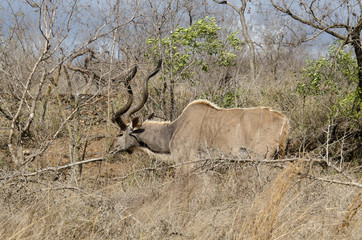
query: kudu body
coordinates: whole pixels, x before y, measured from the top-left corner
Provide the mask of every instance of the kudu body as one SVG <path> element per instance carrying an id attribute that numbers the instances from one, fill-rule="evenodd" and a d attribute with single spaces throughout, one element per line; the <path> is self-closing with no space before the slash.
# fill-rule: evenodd
<path id="1" fill-rule="evenodd" d="M 270 159 L 279 156 L 283 156 L 287 141 L 289 124 L 286 116 L 279 112 L 266 108 L 242 108 L 222 109 L 207 101 L 203 100 L 197 100 L 190 103 L 176 120 L 172 122 L 160 122 L 147 120 L 143 124 L 136 118 L 131 120 L 130 115 L 141 108 L 147 99 L 147 81 L 158 72 L 157 68 L 150 76 L 145 79 L 143 101 L 137 106 L 130 108 L 132 100 L 132 91 L 128 87 L 129 99 L 128 104 L 118 114 L 114 119 L 119 125 L 124 133 L 116 139 L 112 147 L 112 152 L 126 151 L 135 148 L 141 148 L 146 149 L 154 153 L 167 154 L 175 163 L 179 164 L 193 160 L 201 153 L 210 152 L 221 154 L 230 154 L 238 156 L 253 156 L 264 157 Z"/>

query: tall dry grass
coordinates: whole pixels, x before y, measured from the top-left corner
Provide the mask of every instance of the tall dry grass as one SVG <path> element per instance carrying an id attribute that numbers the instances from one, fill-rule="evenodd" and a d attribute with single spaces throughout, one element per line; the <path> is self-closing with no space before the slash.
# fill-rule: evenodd
<path id="1" fill-rule="evenodd" d="M 351 186 L 343 186 L 309 179 L 303 176 L 311 170 L 305 162 L 284 165 L 262 165 L 230 163 L 227 171 L 217 172 L 209 170 L 205 173 L 195 172 L 187 176 L 173 177 L 167 174 L 170 170 L 164 167 L 154 171 L 142 171 L 121 180 L 114 175 L 110 177 L 95 176 L 91 170 L 100 166 L 91 166 L 85 170 L 83 178 L 76 187 L 69 178 L 54 180 L 50 174 L 26 181 L 21 178 L 2 183 L 0 211 L 0 239 L 7 239 L 359 239 L 362 234 L 361 189 Z M 324 175 L 323 169 L 314 168 L 315 174 Z"/>

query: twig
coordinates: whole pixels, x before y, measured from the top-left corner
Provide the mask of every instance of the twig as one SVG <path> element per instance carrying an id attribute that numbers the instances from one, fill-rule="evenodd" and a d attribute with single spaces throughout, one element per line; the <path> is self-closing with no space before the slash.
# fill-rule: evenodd
<path id="1" fill-rule="evenodd" d="M 54 171 L 54 172 L 66 169 L 75 166 L 92 162 L 101 161 L 105 160 L 105 158 L 103 157 L 99 157 L 97 158 L 89 159 L 82 161 L 72 163 L 58 167 L 51 167 L 40 170 L 42 171 L 27 174 L 23 174 L 23 176 L 27 176 L 36 175 L 45 172 L 50 171 Z"/>
<path id="2" fill-rule="evenodd" d="M 18 176 L 28 177 L 38 175 L 47 172 L 57 172 L 61 170 L 66 170 L 64 169 L 70 168 L 74 166 L 89 163 L 91 162 L 102 161 L 106 159 L 103 157 L 97 157 L 99 158 L 94 158 L 72 163 L 58 167 L 51 167 L 45 168 L 35 172 L 28 173 L 24 173 L 18 172 L 10 176 L 0 177 L 0 180 L 3 180 L 12 178 Z"/>
<path id="3" fill-rule="evenodd" d="M 310 179 L 315 180 L 326 182 L 338 184 L 349 186 L 354 186 L 360 188 L 362 188 L 362 184 L 359 183 L 354 181 L 348 182 L 344 182 L 336 180 L 322 178 L 316 177 L 309 175 L 305 176 Z"/>

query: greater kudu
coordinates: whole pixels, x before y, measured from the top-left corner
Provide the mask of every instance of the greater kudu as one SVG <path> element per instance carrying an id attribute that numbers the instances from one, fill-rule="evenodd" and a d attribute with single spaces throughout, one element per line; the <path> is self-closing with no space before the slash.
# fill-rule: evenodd
<path id="1" fill-rule="evenodd" d="M 195 159 L 200 153 L 212 150 L 220 153 L 245 156 L 245 152 L 254 156 L 263 157 L 268 159 L 283 156 L 287 141 L 289 124 L 286 116 L 279 112 L 264 107 L 250 108 L 241 108 L 223 109 L 205 100 L 196 100 L 188 104 L 179 117 L 174 122 L 162 121 L 163 122 L 146 120 L 142 124 L 137 116 L 131 119 L 131 115 L 142 108 L 147 100 L 148 94 L 147 86 L 148 80 L 158 72 L 160 68 L 160 62 L 159 66 L 144 80 L 142 101 L 138 104 L 132 107 L 133 93 L 128 81 L 128 100 L 126 105 L 115 114 L 114 121 L 118 123 L 122 131 L 121 135 L 114 142 L 112 148 L 112 153 L 131 150 L 134 148 L 141 148 L 159 154 L 166 154 L 177 164 L 181 164 Z"/>

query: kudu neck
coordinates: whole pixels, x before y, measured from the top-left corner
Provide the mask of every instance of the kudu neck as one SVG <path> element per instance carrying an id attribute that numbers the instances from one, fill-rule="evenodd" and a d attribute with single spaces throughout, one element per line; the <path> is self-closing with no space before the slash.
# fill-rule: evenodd
<path id="1" fill-rule="evenodd" d="M 134 134 L 139 142 L 141 147 L 144 147 L 155 153 L 166 153 L 166 154 L 170 153 L 169 143 L 170 143 L 173 134 L 175 129 L 175 125 L 170 122 L 160 122 L 146 121 Z"/>

